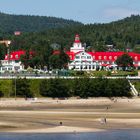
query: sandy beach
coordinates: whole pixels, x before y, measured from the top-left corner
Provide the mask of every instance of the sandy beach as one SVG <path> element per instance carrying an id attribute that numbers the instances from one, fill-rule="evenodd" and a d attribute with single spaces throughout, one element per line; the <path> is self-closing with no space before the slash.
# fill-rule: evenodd
<path id="1" fill-rule="evenodd" d="M 140 128 L 140 98 L 127 99 L 129 98 L 116 98 L 112 99 L 104 98 L 80 99 L 72 99 L 74 98 L 68 99 L 63 100 L 43 98 L 43 99 L 40 98 L 36 100 L 12 99 L 0 99 L 0 132 L 13 133 L 64 133 L 91 132 L 104 131 L 112 129 L 127 129 Z"/>

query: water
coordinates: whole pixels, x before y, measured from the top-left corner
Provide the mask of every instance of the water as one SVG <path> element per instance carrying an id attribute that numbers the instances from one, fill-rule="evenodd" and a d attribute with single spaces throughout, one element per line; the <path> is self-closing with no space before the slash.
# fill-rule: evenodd
<path id="1" fill-rule="evenodd" d="M 0 136 L 0 140 L 140 140 L 140 129 L 138 130 L 119 130 L 103 132 L 87 133 L 66 134 L 9 134 L 1 133 Z"/>

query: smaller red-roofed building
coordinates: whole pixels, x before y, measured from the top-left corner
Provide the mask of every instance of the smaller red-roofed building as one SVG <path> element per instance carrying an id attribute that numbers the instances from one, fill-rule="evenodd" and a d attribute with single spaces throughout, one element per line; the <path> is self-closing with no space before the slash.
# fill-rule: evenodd
<path id="1" fill-rule="evenodd" d="M 5 55 L 5 59 L 3 60 L 1 60 L 1 65 L 3 66 L 0 67 L 0 71 L 3 72 L 7 71 L 11 71 L 15 72 L 16 71 L 20 71 L 24 70 L 24 66 L 21 62 L 20 59 L 22 55 L 25 55 L 25 51 L 21 50 L 17 51 L 15 51 L 11 52 L 9 56 L 7 54 Z"/>
<path id="2" fill-rule="evenodd" d="M 15 30 L 14 35 L 17 36 L 21 35 L 21 32 L 20 31 L 16 31 Z"/>

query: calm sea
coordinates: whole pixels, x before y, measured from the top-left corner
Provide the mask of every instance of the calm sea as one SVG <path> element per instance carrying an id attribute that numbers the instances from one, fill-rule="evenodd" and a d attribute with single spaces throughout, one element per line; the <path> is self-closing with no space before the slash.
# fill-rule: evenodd
<path id="1" fill-rule="evenodd" d="M 140 140 L 140 129 L 138 130 L 116 130 L 105 132 L 88 133 L 83 133 L 67 134 L 8 134 L 0 133 L 0 140 Z"/>

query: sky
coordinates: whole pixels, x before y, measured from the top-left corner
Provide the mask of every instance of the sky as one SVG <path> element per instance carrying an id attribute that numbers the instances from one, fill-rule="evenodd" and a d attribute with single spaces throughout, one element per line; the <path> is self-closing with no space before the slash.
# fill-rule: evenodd
<path id="1" fill-rule="evenodd" d="M 140 0 L 0 0 L 0 11 L 4 13 L 22 15 L 33 15 L 48 16 L 59 17 L 67 19 L 71 19 L 74 20 L 79 21 L 85 24 L 96 23 L 106 23 L 117 20 L 122 19 L 131 15 L 136 15 L 140 14 Z"/>

